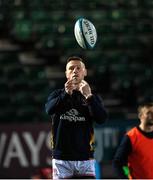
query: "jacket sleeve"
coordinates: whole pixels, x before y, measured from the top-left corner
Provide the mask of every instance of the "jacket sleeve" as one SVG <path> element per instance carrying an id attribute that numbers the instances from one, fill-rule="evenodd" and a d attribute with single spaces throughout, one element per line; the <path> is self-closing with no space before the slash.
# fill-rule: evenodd
<path id="1" fill-rule="evenodd" d="M 90 113 L 91 113 L 91 115 L 96 123 L 100 124 L 105 122 L 105 121 L 108 117 L 108 115 L 106 111 L 102 102 L 102 100 L 99 96 L 95 95 L 92 95 L 91 97 L 87 99 L 87 101 Z"/>
<path id="2" fill-rule="evenodd" d="M 126 135 L 125 135 L 122 140 L 119 146 L 120 147 L 118 147 L 113 160 L 113 167 L 118 177 L 123 179 L 127 179 L 130 174 L 127 174 L 130 173 L 125 170 L 128 168 L 128 157 L 130 153 L 132 150 L 132 148 L 130 140 L 128 136 Z"/>
<path id="3" fill-rule="evenodd" d="M 54 114 L 55 112 L 61 108 L 62 108 L 62 106 L 64 99 L 68 96 L 70 96 L 63 90 L 64 91 L 60 90 L 57 90 L 53 92 L 49 95 L 46 103 L 45 106 L 46 113 L 50 115 Z"/>

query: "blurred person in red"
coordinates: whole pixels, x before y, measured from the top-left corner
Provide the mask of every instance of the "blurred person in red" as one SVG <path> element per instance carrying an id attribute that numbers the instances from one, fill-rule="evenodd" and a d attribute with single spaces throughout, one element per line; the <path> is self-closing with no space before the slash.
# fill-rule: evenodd
<path id="1" fill-rule="evenodd" d="M 37 180 L 42 179 L 52 179 L 52 175 L 51 177 L 52 173 L 52 169 L 47 167 L 45 168 L 40 168 L 37 173 L 33 174 L 31 177 L 31 179 L 36 179 L 34 180 L 39 179 Z"/>
<path id="2" fill-rule="evenodd" d="M 139 106 L 138 109 L 138 116 L 140 120 L 140 122 L 139 126 L 133 128 L 126 133 L 121 142 L 117 150 L 113 160 L 113 166 L 119 177 L 120 178 L 125 179 L 129 178 L 130 179 L 153 179 L 153 149 L 152 151 L 153 145 L 153 104 L 152 102 L 150 103 L 145 103 Z"/>

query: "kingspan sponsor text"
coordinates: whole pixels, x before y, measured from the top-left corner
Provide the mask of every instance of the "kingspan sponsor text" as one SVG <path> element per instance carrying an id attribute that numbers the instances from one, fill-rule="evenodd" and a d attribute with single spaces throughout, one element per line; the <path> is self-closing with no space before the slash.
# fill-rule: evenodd
<path id="1" fill-rule="evenodd" d="M 71 115 L 66 115 L 64 114 L 60 116 L 60 119 L 67 120 L 72 122 L 72 121 L 76 122 L 77 121 L 85 121 L 85 117 L 71 116 L 73 115 L 69 116 Z"/>

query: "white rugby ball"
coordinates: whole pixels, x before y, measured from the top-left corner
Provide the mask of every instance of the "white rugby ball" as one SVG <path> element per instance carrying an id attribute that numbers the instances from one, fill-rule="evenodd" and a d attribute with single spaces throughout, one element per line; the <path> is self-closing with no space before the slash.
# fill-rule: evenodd
<path id="1" fill-rule="evenodd" d="M 87 19 L 83 18 L 79 18 L 76 22 L 74 28 L 74 34 L 77 42 L 82 48 L 87 49 L 91 49 L 95 47 L 97 40 L 97 32 L 95 27 L 92 22 Z"/>

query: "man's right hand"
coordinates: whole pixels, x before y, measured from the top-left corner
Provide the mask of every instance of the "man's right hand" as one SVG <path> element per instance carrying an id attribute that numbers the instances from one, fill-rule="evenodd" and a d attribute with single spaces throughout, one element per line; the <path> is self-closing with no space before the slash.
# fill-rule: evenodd
<path id="1" fill-rule="evenodd" d="M 71 96 L 72 94 L 74 89 L 75 90 L 76 89 L 76 85 L 73 83 L 73 79 L 69 80 L 65 83 L 65 89 L 66 93 L 70 94 Z"/>

